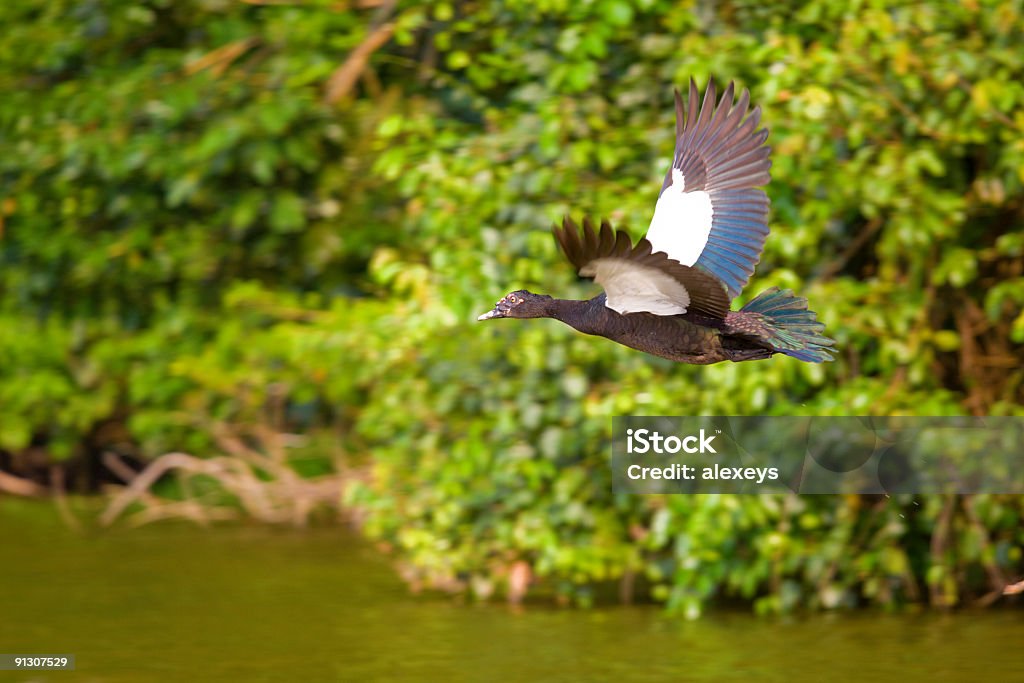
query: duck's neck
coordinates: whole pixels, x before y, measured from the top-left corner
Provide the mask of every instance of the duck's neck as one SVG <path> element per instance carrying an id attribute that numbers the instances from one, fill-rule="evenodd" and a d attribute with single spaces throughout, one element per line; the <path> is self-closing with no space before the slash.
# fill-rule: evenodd
<path id="1" fill-rule="evenodd" d="M 610 310 L 604 304 L 603 295 L 590 300 L 577 300 L 551 299 L 546 307 L 546 316 L 560 321 L 583 333 L 595 334 Z"/>

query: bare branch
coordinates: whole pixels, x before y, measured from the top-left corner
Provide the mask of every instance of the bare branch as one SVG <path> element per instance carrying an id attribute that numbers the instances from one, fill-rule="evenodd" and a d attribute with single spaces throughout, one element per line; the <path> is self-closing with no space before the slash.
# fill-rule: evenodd
<path id="1" fill-rule="evenodd" d="M 185 67 L 185 73 L 189 76 L 208 68 L 217 76 L 221 75 L 231 63 L 257 43 L 256 38 L 250 37 L 229 43 L 211 51 L 200 57 L 188 63 Z"/>
<path id="2" fill-rule="evenodd" d="M 0 492 L 27 497 L 43 497 L 47 492 L 45 488 L 29 480 L 20 478 L 2 471 L 0 471 Z"/>
<path id="3" fill-rule="evenodd" d="M 385 22 L 373 27 L 362 43 L 353 50 L 343 64 L 336 69 L 328 79 L 324 99 L 327 104 L 333 104 L 346 97 L 350 92 L 367 65 L 372 54 L 388 42 L 394 33 L 395 27 L 394 22 Z M 379 12 L 389 14 L 395 3 L 391 2 L 387 5 L 383 5 Z"/>

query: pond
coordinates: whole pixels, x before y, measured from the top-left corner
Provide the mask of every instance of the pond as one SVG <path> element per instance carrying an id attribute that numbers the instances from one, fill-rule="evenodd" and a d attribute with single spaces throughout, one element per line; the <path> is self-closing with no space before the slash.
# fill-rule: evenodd
<path id="1" fill-rule="evenodd" d="M 670 618 L 655 606 L 609 607 L 584 610 L 462 602 L 441 595 L 410 595 L 385 558 L 353 534 L 333 527 L 299 531 L 242 525 L 205 528 L 176 523 L 75 532 L 61 521 L 52 504 L 0 498 L 0 533 L 3 537 L 1 566 L 0 653 L 65 653 L 77 655 L 75 672 L 2 672 L 0 680 L 41 681 L 510 681 L 853 681 L 897 680 L 903 683 L 977 680 L 1024 681 L 1024 622 L 1018 609 L 892 615 L 871 612 L 760 619 L 747 613 L 713 613 L 693 623 Z"/>

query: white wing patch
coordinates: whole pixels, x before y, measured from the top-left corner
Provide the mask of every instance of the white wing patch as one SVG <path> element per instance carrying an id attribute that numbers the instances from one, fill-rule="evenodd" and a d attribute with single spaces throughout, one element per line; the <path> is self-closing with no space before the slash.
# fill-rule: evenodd
<path id="1" fill-rule="evenodd" d="M 588 263 L 579 273 L 586 277 L 593 277 L 605 290 L 607 307 L 621 314 L 644 312 L 665 316 L 685 313 L 690 303 L 690 296 L 684 285 L 669 275 L 656 268 L 641 266 L 619 258 L 600 258 Z"/>
<path id="2" fill-rule="evenodd" d="M 654 251 L 663 251 L 671 258 L 690 267 L 698 260 L 706 245 L 712 228 L 713 208 L 709 194 L 704 191 L 685 192 L 685 179 L 679 169 L 672 168 L 672 184 L 666 188 L 657 201 L 654 214 L 646 236 Z"/>

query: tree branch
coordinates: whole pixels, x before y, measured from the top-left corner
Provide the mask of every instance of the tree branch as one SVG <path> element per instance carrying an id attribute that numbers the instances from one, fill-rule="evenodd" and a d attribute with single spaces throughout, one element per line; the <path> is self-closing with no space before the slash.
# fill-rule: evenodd
<path id="1" fill-rule="evenodd" d="M 394 33 L 395 27 L 394 22 L 382 22 L 371 28 L 369 33 L 362 43 L 353 50 L 343 64 L 336 69 L 329 78 L 327 82 L 324 100 L 327 104 L 334 104 L 348 95 L 365 68 L 372 54 L 388 42 Z M 392 1 L 381 6 L 378 12 L 378 16 L 389 17 L 396 3 Z"/>

